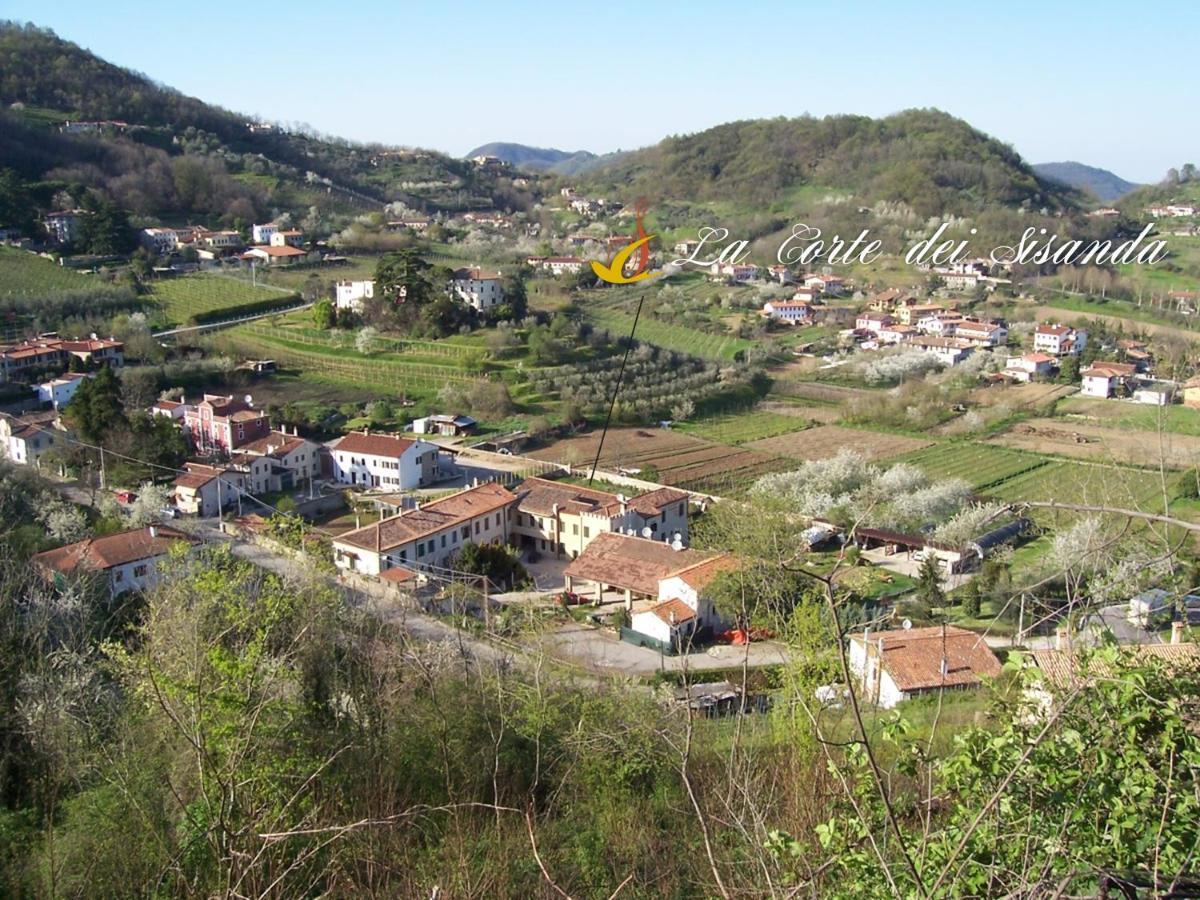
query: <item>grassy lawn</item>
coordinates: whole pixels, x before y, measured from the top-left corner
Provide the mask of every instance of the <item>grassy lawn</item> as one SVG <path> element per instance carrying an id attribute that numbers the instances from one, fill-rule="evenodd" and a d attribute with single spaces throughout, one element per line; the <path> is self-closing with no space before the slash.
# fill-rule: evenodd
<path id="1" fill-rule="evenodd" d="M 730 361 L 753 345 L 751 341 L 728 335 L 713 334 L 684 326 L 662 323 L 644 315 L 638 320 L 635 338 L 668 349 L 711 360 Z M 615 336 L 628 336 L 632 330 L 634 316 L 618 310 L 584 307 L 586 317 L 595 327 L 607 329 Z"/>
<path id="2" fill-rule="evenodd" d="M 808 421 L 802 418 L 759 410 L 746 410 L 739 412 L 720 415 L 694 421 L 677 423 L 675 427 L 680 431 L 720 443 L 737 444 L 802 430 L 808 426 Z"/>
<path id="3" fill-rule="evenodd" d="M 1064 417 L 1085 417 L 1105 426 L 1131 430 L 1157 431 L 1160 427 L 1166 431 L 1181 434 L 1200 436 L 1200 411 L 1177 405 L 1158 407 L 1127 402 L 1070 397 L 1060 401 L 1057 407 L 1057 415 Z"/>
<path id="4" fill-rule="evenodd" d="M 197 274 L 156 281 L 151 292 L 152 299 L 159 307 L 159 318 L 162 324 L 184 325 L 196 315 L 276 298 L 287 298 L 291 293 L 277 287 L 256 285 L 233 278 L 215 275 Z"/>
<path id="5" fill-rule="evenodd" d="M 7 298 L 36 296 L 43 293 L 94 287 L 101 283 L 97 279 L 68 268 L 61 267 L 49 260 L 29 252 L 0 245 L 0 300 Z"/>

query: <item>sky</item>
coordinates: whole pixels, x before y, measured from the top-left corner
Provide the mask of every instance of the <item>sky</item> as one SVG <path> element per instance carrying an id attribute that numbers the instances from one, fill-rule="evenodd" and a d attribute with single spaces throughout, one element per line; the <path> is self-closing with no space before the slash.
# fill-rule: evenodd
<path id="1" fill-rule="evenodd" d="M 412 2 L 377 0 L 335 5 L 297 0 L 253 8 L 171 5 L 160 8 L 119 0 L 0 0 L 0 18 L 38 23 L 116 63 L 209 102 L 274 121 L 307 123 L 321 132 L 363 141 L 429 147 L 459 156 L 491 140 L 600 152 L 650 145 L 665 137 L 745 118 L 850 113 L 880 116 L 911 107 L 937 107 L 1014 146 L 1030 163 L 1073 160 L 1110 169 L 1130 181 L 1157 182 L 1171 166 L 1200 161 L 1200 117 L 1194 116 L 1196 77 L 1183 74 L 1190 62 L 1169 52 L 1200 38 L 1200 2 L 1172 0 L 1141 6 L 1100 0 L 1011 0 L 1005 4 L 937 1 L 842 0 L 838 2 L 652 2 L 632 3 Z"/>

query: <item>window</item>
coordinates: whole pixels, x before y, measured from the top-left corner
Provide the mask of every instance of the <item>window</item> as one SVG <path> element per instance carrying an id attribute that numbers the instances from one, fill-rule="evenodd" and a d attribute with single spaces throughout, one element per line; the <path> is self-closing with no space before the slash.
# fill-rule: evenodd
<path id="1" fill-rule="evenodd" d="M 579 534 L 579 528 L 578 524 L 573 524 L 572 527 L 572 532 L 575 536 Z"/>
<path id="2" fill-rule="evenodd" d="M 495 523 L 498 527 L 499 526 L 501 521 L 501 516 L 499 512 L 497 512 L 495 516 Z"/>
<path id="3" fill-rule="evenodd" d="M 588 526 L 584 526 L 583 531 L 583 536 L 586 538 L 590 537 L 590 529 Z"/>
<path id="4" fill-rule="evenodd" d="M 685 514 L 685 503 L 681 503 L 679 507 L 678 515 L 681 517 Z"/>
<path id="5" fill-rule="evenodd" d="M 470 537 L 470 525 L 464 525 L 461 530 L 461 535 L 464 540 Z"/>
<path id="6" fill-rule="evenodd" d="M 114 582 L 119 582 L 123 581 L 123 571 L 119 569 L 115 571 L 114 578 Z"/>
<path id="7" fill-rule="evenodd" d="M 445 548 L 447 544 L 447 536 L 443 533 L 441 536 L 441 548 Z"/>
<path id="8" fill-rule="evenodd" d="M 425 553 L 425 548 L 423 543 L 419 543 L 417 547 L 417 557 L 420 558 L 424 557 Z"/>
<path id="9" fill-rule="evenodd" d="M 474 532 L 477 536 L 480 532 L 480 523 L 477 519 L 474 524 Z"/>
<path id="10" fill-rule="evenodd" d="M 399 557 L 401 563 L 407 562 L 407 550 L 401 550 Z"/>

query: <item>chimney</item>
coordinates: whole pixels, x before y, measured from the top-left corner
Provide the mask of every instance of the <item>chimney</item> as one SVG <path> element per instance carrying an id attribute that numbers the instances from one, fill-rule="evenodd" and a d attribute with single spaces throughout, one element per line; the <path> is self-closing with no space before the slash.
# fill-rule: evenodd
<path id="1" fill-rule="evenodd" d="M 622 492 L 617 497 L 620 507 L 620 515 L 626 515 L 628 508 L 628 499 Z"/>
<path id="2" fill-rule="evenodd" d="M 676 625 L 677 619 L 676 613 L 673 609 L 669 614 L 669 621 L 672 626 Z"/>
<path id="3" fill-rule="evenodd" d="M 1066 650 L 1069 646 L 1069 631 L 1066 627 L 1061 627 L 1056 630 L 1055 637 L 1055 648 L 1058 650 Z"/>
<path id="4" fill-rule="evenodd" d="M 1180 621 L 1175 621 L 1172 623 L 1170 644 L 1180 644 L 1184 642 L 1183 638 L 1183 634 L 1186 626 L 1184 622 Z"/>

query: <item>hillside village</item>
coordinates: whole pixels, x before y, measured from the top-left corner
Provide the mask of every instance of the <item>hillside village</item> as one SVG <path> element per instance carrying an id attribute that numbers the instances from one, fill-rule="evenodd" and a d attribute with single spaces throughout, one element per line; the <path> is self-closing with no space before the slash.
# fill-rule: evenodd
<path id="1" fill-rule="evenodd" d="M 644 896 L 1176 896 L 1193 889 L 1200 643 L 1200 177 L 1191 164 L 1107 200 L 1040 176 L 1009 146 L 938 110 L 737 122 L 611 155 L 541 151 L 572 166 L 521 165 L 519 144 L 465 156 L 326 138 L 182 97 L 31 26 L 6 25 L 0 47 L 25 46 L 29 61 L 0 87 L 0 431 L 0 634 L 6 659 L 0 752 L 39 761 L 22 795 L 0 767 L 0 830 L 39 850 L 13 895 L 95 856 L 88 841 L 158 834 L 159 872 L 128 877 L 156 894 L 469 896 L 617 896 L 630 883 Z M 973 252 L 954 262 L 907 265 L 896 248 L 936 234 L 1005 236 L 1032 225 L 1116 242 L 1153 228 L 1172 248 L 1162 266 L 1005 264 Z M 890 248 L 873 262 L 789 263 L 772 251 L 800 222 L 837 236 L 878 232 Z M 1051 869 L 1068 850 L 1095 866 L 1017 884 L 998 860 L 1011 845 Z M 642 234 L 650 234 L 645 280 L 613 285 L 596 275 Z M 1167 889 L 1145 834 L 1171 832 L 1161 851 L 1182 879 Z M 341 841 L 354 851 L 299 883 L 292 875 Z M 99 745 L 124 766 L 62 775 Z M 711 246 L 715 221 L 748 238 L 742 256 Z M 370 785 L 319 798 L 326 771 Z M 687 876 L 650 876 L 654 856 L 684 858 Z M 964 854 L 978 878 L 929 875 Z M 801 168 L 754 156 L 778 144 L 807 163 Z M 654 849 L 614 879 L 630 844 Z M 142 804 L 146 780 L 179 796 Z M 91 869 L 87 877 L 48 893 L 88 895 Z M 215 875 L 241 867 L 256 874 L 215 887 Z M 1100 820 L 1105 831 L 1085 848 L 1077 835 Z M 71 87 L 73 66 L 95 83 Z"/>

